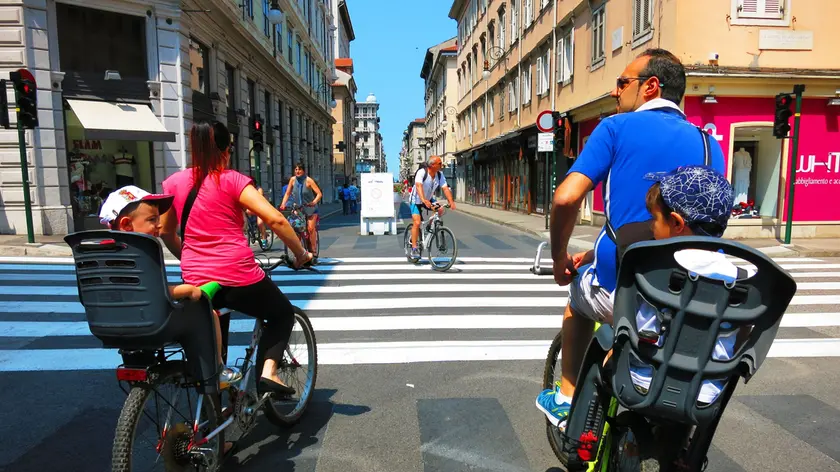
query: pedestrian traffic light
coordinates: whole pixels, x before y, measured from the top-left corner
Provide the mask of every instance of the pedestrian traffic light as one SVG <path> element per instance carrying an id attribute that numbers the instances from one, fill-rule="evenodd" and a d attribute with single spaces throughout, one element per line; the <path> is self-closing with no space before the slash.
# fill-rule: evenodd
<path id="1" fill-rule="evenodd" d="M 263 122 L 260 115 L 256 115 L 252 120 L 251 125 L 251 138 L 253 142 L 253 150 L 256 152 L 262 152 L 264 144 L 263 131 Z"/>
<path id="2" fill-rule="evenodd" d="M 793 98 L 791 94 L 781 93 L 775 97 L 776 108 L 775 109 L 775 116 L 773 128 L 773 135 L 777 138 L 786 138 L 791 128 L 789 122 L 789 120 L 792 115 L 791 106 L 793 103 Z"/>
<path id="3" fill-rule="evenodd" d="M 17 106 L 17 118 L 24 129 L 33 129 L 38 127 L 37 100 L 37 89 L 34 77 L 27 69 L 20 69 L 10 73 L 10 78 L 13 83 L 16 92 Z"/>

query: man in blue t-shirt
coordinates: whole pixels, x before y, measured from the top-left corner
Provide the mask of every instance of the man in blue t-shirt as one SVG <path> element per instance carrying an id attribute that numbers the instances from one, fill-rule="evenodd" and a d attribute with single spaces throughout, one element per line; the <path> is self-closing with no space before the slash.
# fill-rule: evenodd
<path id="1" fill-rule="evenodd" d="M 617 101 L 617 114 L 603 119 L 590 136 L 582 152 L 555 193 L 551 213 L 551 244 L 555 280 L 560 286 L 570 285 L 569 301 L 564 314 L 562 348 L 562 380 L 557 388 L 541 393 L 536 404 L 555 425 L 561 426 L 568 414 L 580 366 L 596 321 L 612 323 L 613 294 L 616 284 L 619 252 L 634 242 L 654 239 L 650 228 L 651 216 L 646 207 L 645 197 L 651 183 L 644 176 L 652 172 L 667 172 L 684 165 L 707 165 L 724 174 L 724 158 L 720 146 L 705 133 L 688 121 L 679 106 L 685 91 L 686 75 L 680 60 L 671 53 L 661 49 L 651 49 L 642 53 L 626 67 L 611 94 Z M 607 223 L 597 238 L 594 250 L 572 256 L 567 253 L 568 242 L 573 231 L 582 199 L 601 182 Z"/>

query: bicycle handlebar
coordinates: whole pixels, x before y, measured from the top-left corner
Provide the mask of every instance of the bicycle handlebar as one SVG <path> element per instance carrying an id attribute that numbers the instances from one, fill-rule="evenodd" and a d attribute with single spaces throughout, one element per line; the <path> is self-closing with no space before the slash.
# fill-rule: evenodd
<path id="1" fill-rule="evenodd" d="M 546 267 L 541 267 L 540 264 L 542 252 L 545 247 L 548 243 L 546 242 L 541 242 L 538 247 L 536 253 L 533 265 L 530 269 L 530 272 L 537 276 L 544 275 L 553 275 L 554 271 L 552 266 Z"/>
<path id="2" fill-rule="evenodd" d="M 257 254 L 255 257 L 256 261 L 265 272 L 270 272 L 282 265 L 284 265 L 296 271 L 304 269 L 316 272 L 320 272 L 312 265 L 313 263 L 311 260 L 299 268 L 295 268 L 294 263 L 288 255 L 283 254 L 278 257 L 277 261 L 273 262 L 271 261 L 271 257 L 263 254 Z"/>

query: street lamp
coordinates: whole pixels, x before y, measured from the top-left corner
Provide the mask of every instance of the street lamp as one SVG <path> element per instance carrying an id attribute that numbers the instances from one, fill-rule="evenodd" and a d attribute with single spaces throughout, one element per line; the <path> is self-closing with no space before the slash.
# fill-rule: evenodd
<path id="1" fill-rule="evenodd" d="M 284 18 L 282 11 L 280 9 L 278 0 L 272 0 L 271 5 L 268 15 L 269 22 L 274 25 L 282 23 Z"/>
<path id="2" fill-rule="evenodd" d="M 323 95 L 326 95 L 329 90 L 331 99 L 328 103 L 331 109 L 337 107 L 337 103 L 332 93 L 332 83 L 325 82 L 316 87 L 317 91 Z"/>
<path id="3" fill-rule="evenodd" d="M 445 110 L 445 115 L 450 116 L 455 116 L 457 113 L 457 109 L 453 106 L 448 106 Z M 441 124 L 444 128 L 448 125 L 448 121 L 444 118 L 441 123 Z"/>
<path id="4" fill-rule="evenodd" d="M 499 59 L 503 56 L 505 52 L 503 48 L 496 46 L 489 46 L 488 50 L 486 51 L 486 55 L 495 61 Z M 488 80 L 491 76 L 489 60 L 485 59 L 483 63 L 483 67 L 482 76 L 484 80 Z"/>

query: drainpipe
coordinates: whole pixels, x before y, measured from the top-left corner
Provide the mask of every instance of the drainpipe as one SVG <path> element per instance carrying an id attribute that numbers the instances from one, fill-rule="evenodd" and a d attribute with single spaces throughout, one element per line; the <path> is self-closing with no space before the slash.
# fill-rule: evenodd
<path id="1" fill-rule="evenodd" d="M 517 14 L 518 58 L 517 73 L 518 77 L 517 104 L 517 128 L 521 128 L 521 110 L 523 101 L 522 98 L 522 63 L 521 65 L 523 44 L 522 41 L 523 19 L 521 14 L 523 9 L 522 0 L 520 0 L 517 10 Z"/>
<path id="2" fill-rule="evenodd" d="M 548 51 L 553 51 L 552 57 L 549 62 L 550 65 L 553 59 L 554 65 L 551 69 L 550 73 L 551 81 L 550 85 L 551 101 L 551 107 L 552 111 L 556 111 L 556 72 L 559 65 L 557 59 L 558 54 L 556 37 L 557 29 L 557 4 L 559 0 L 554 0 L 553 7 L 553 15 L 552 44 Z"/>

